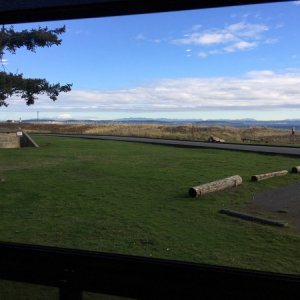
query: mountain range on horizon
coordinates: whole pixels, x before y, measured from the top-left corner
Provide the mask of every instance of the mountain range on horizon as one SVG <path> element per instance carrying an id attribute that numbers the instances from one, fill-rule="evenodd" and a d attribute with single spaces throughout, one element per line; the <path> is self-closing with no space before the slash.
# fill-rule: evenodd
<path id="1" fill-rule="evenodd" d="M 248 122 L 246 121 L 255 122 L 291 122 L 295 121 L 300 122 L 300 118 L 298 119 L 292 119 L 270 120 L 258 120 L 254 118 L 245 118 L 229 119 L 225 118 L 211 119 L 204 119 L 198 118 L 200 119 L 192 118 L 194 119 L 180 118 L 158 118 L 136 117 L 129 117 L 127 118 L 122 118 L 103 120 L 89 119 L 61 118 L 39 118 L 39 121 L 62 121 L 68 122 L 73 121 L 84 122 L 82 121 L 101 122 L 120 122 L 125 121 L 123 122 L 146 121 L 146 122 L 150 121 L 177 122 L 215 122 L 219 121 L 230 122 L 244 122 L 242 121 Z M 25 119 L 21 122 L 37 121 L 37 118 L 32 118 L 30 119 Z"/>

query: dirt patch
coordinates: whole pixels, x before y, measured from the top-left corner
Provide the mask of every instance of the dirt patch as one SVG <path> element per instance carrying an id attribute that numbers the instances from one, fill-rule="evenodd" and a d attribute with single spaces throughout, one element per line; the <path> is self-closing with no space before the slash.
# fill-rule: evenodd
<path id="1" fill-rule="evenodd" d="M 297 232 L 300 234 L 300 183 L 296 183 L 288 186 L 270 190 L 262 192 L 254 196 L 251 201 L 256 207 L 263 210 L 280 214 L 284 219 L 288 219 L 295 227 Z"/>

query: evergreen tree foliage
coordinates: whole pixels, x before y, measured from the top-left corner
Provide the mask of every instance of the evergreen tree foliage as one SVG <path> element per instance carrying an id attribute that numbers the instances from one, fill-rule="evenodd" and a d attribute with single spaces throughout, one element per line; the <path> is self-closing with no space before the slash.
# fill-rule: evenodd
<path id="1" fill-rule="evenodd" d="M 67 92 L 71 90 L 71 84 L 61 85 L 59 83 L 55 84 L 50 84 L 46 79 L 32 78 L 23 78 L 23 74 L 14 74 L 6 71 L 3 65 L 3 69 L 0 73 L 0 106 L 8 106 L 6 99 L 14 95 L 19 96 L 25 100 L 27 105 L 33 105 L 38 95 L 45 94 L 51 99 L 55 101 L 61 92 Z M 65 26 L 50 31 L 47 27 L 20 31 L 19 32 L 15 31 L 13 26 L 9 27 L 2 26 L 0 33 L 0 60 L 2 63 L 5 52 L 15 54 L 18 49 L 23 47 L 30 51 L 35 52 L 37 47 L 50 47 L 54 45 L 60 45 L 62 41 L 58 36 L 65 32 Z"/>

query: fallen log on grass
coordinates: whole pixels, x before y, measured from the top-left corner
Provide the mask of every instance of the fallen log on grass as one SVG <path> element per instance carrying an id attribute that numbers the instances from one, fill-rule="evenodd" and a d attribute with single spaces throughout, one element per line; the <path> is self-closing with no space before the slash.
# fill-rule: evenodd
<path id="1" fill-rule="evenodd" d="M 208 140 L 208 142 L 219 143 L 225 143 L 225 140 L 215 136 L 210 136 Z"/>
<path id="2" fill-rule="evenodd" d="M 300 173 L 300 166 L 296 166 L 292 168 L 292 172 L 295 173 Z"/>
<path id="3" fill-rule="evenodd" d="M 239 218 L 245 220 L 256 222 L 263 224 L 281 227 L 286 227 L 288 224 L 284 222 L 270 219 L 260 217 L 244 213 L 231 210 L 227 209 L 221 209 L 219 212 L 230 216 Z"/>
<path id="4" fill-rule="evenodd" d="M 254 181 L 259 181 L 268 179 L 274 177 L 280 176 L 284 176 L 288 174 L 288 171 L 286 170 L 282 170 L 280 171 L 279 171 L 268 173 L 256 175 L 251 176 L 251 180 Z"/>
<path id="5" fill-rule="evenodd" d="M 189 195 L 193 197 L 198 197 L 208 193 L 214 192 L 237 186 L 241 184 L 242 183 L 242 179 L 239 175 L 235 175 L 235 176 L 228 177 L 223 179 L 196 186 L 189 189 Z"/>

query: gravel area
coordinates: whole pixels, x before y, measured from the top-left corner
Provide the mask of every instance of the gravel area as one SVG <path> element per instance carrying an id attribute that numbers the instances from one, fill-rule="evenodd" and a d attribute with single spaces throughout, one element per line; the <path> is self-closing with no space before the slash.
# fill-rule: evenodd
<path id="1" fill-rule="evenodd" d="M 270 190 L 260 193 L 254 196 L 251 202 L 256 206 L 261 209 L 266 211 L 275 212 L 280 214 L 278 220 L 281 214 L 284 219 L 288 219 L 290 224 L 295 226 L 297 232 L 300 234 L 300 183 L 296 183 L 288 186 Z"/>

